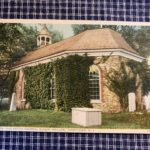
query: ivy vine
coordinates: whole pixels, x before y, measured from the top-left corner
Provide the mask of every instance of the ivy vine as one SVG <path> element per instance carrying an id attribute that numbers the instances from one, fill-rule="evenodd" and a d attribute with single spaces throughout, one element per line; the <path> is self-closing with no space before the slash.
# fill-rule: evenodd
<path id="1" fill-rule="evenodd" d="M 50 99 L 51 95 L 50 88 L 50 81 L 52 77 L 53 69 L 53 65 L 52 63 L 48 63 L 46 64 L 41 64 L 36 66 L 30 67 L 26 67 L 23 71 L 25 76 L 24 93 L 25 98 L 27 103 L 29 102 L 32 108 L 39 109 L 39 108 L 46 109 L 47 109 L 52 105 Z"/>
<path id="2" fill-rule="evenodd" d="M 63 111 L 71 111 L 71 108 L 74 107 L 91 107 L 90 102 L 89 87 L 88 82 L 89 66 L 93 64 L 93 58 L 91 57 L 74 55 L 72 56 L 73 55 L 64 58 L 58 59 L 57 59 L 54 64 L 55 79 L 55 88 L 56 86 L 55 92 L 58 108 L 59 109 Z"/>
<path id="3" fill-rule="evenodd" d="M 72 106 L 73 107 L 91 107 L 90 102 L 89 87 L 88 82 L 89 66 L 93 64 L 94 57 L 93 59 L 93 57 L 74 55 L 70 55 L 72 56 L 65 57 L 58 59 L 53 62 L 51 62 L 44 64 L 40 64 L 36 66 L 28 67 L 24 68 L 23 70 L 25 79 L 24 80 L 24 96 L 26 100 L 26 103 L 30 103 L 31 107 L 34 109 L 54 109 L 54 104 L 56 109 L 68 112 L 71 111 Z M 52 103 L 51 96 L 50 86 L 52 77 L 54 75 L 55 100 L 55 103 Z"/>

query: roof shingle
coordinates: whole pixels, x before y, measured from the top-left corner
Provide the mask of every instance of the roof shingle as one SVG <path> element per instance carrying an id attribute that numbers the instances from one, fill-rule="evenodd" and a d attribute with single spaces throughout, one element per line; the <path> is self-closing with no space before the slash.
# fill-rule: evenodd
<path id="1" fill-rule="evenodd" d="M 129 45 L 121 36 L 119 33 L 108 28 L 105 28 L 101 29 L 87 30 L 79 34 L 69 38 L 61 41 L 54 44 L 51 44 L 44 47 L 38 48 L 38 49 L 27 53 L 21 60 L 17 62 L 15 66 L 21 65 L 22 64 L 35 60 L 45 57 L 55 54 L 65 51 L 73 50 L 77 51 L 84 50 L 89 50 L 114 49 L 123 49 L 130 52 L 140 56 L 138 52 L 137 52 L 132 48 Z"/>

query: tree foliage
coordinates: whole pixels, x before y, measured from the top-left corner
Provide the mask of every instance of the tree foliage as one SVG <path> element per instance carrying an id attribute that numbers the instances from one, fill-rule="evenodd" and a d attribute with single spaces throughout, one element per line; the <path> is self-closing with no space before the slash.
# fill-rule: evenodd
<path id="1" fill-rule="evenodd" d="M 55 108 L 51 105 L 53 105 L 51 99 L 50 85 L 50 81 L 52 77 L 53 70 L 53 66 L 52 63 L 48 63 L 46 64 L 42 64 L 35 66 L 31 67 L 27 67 L 23 70 L 25 77 L 25 83 L 24 87 L 25 91 L 24 95 L 26 99 L 26 103 L 30 103 L 30 104 L 33 109 L 40 109 L 38 108 L 46 109 L 51 109 Z"/>
<path id="2" fill-rule="evenodd" d="M 55 81 L 55 88 L 56 86 L 55 93 L 59 111 L 60 110 L 67 111 L 71 111 L 71 108 L 76 107 L 90 107 L 90 102 L 89 87 L 88 83 L 89 79 L 88 75 L 89 73 L 89 66 L 93 64 L 93 59 L 92 57 L 73 55 L 75 56 L 70 56 L 56 60 L 55 65 L 54 63 Z"/>
<path id="3" fill-rule="evenodd" d="M 63 34 L 60 32 L 55 30 L 51 32 L 52 36 L 52 42 L 53 44 L 62 40 L 63 40 Z"/>
<path id="4" fill-rule="evenodd" d="M 49 32 L 51 33 L 52 37 L 52 44 L 53 44 L 62 40 L 63 40 L 63 36 L 62 32 L 59 31 L 54 29 L 53 26 L 54 25 L 46 25 L 46 27 L 47 27 Z M 42 25 L 43 27 L 43 24 Z"/>
<path id="5" fill-rule="evenodd" d="M 9 100 L 10 102 L 11 100 L 12 93 L 15 91 L 15 85 L 17 82 L 19 78 L 19 72 L 17 71 L 13 71 L 15 72 L 11 72 L 9 76 L 8 92 Z"/>
<path id="6" fill-rule="evenodd" d="M 72 27 L 75 35 L 86 30 L 90 29 L 105 28 L 109 28 L 116 31 L 120 33 L 121 35 L 133 49 L 135 49 L 140 55 L 145 57 L 146 59 L 150 54 L 150 27 L 146 27 L 138 26 L 140 27 L 134 26 L 123 26 L 105 25 L 102 26 L 98 25 L 72 25 Z M 130 68 L 137 71 L 140 75 L 140 76 L 142 79 L 143 94 L 147 94 L 150 90 L 149 85 L 150 81 L 150 77 L 149 73 L 150 71 L 149 67 L 146 60 L 142 63 L 135 62 L 133 63 L 132 61 L 132 66 L 135 66 Z"/>
<path id="7" fill-rule="evenodd" d="M 120 32 L 123 38 L 127 41 L 129 45 L 143 56 L 146 58 L 150 55 L 150 48 L 149 50 L 150 44 L 150 27 L 144 27 L 128 26 L 121 26 L 118 32 Z"/>
<path id="8" fill-rule="evenodd" d="M 123 109 L 126 110 L 128 105 L 128 98 L 127 100 L 128 93 L 132 92 L 136 93 L 137 88 L 141 85 L 143 95 L 147 95 L 149 93 L 150 89 L 149 84 L 150 86 L 150 69 L 148 66 L 146 61 L 143 61 L 142 63 L 131 60 L 125 63 L 121 63 L 121 67 L 119 71 L 117 70 L 112 69 L 109 73 L 106 74 L 106 78 L 108 81 L 106 82 L 108 82 L 106 86 L 119 97 L 120 102 Z M 137 108 L 141 109 L 141 104 L 138 100 L 137 103 Z M 140 78 L 140 80 L 137 79 L 138 75 Z M 129 69 L 126 69 L 127 68 Z"/>
<path id="9" fill-rule="evenodd" d="M 50 80 L 52 79 L 52 76 L 54 76 L 55 99 L 55 109 L 57 106 L 58 110 L 66 111 L 71 111 L 72 106 L 73 107 L 85 107 L 90 106 L 90 97 L 89 93 L 88 80 L 89 66 L 93 63 L 93 59 L 92 57 L 82 56 L 74 55 L 76 56 L 69 56 L 64 58 L 58 59 L 53 62 L 45 64 L 41 64 L 37 66 L 24 68 L 25 80 L 25 93 L 26 103 L 30 102 L 31 107 L 36 109 L 41 108 L 45 109 L 50 107 L 51 105 L 51 92 L 50 90 L 51 84 Z"/>
<path id="10" fill-rule="evenodd" d="M 110 91 L 114 92 L 119 98 L 121 106 L 124 111 L 127 110 L 128 104 L 128 93 L 133 92 L 135 93 L 139 85 L 140 84 L 136 84 L 136 75 L 138 74 L 133 74 L 133 72 L 129 69 L 127 69 L 127 65 L 123 62 L 121 64 L 120 70 L 110 69 L 112 70 L 108 73 L 104 75 L 106 75 L 107 83 L 106 85 Z"/>
<path id="11" fill-rule="evenodd" d="M 37 27 L 34 27 L 34 28 L 30 26 L 23 26 L 22 33 L 23 34 L 22 39 L 22 47 L 23 47 L 25 52 L 31 51 L 37 47 L 37 41 L 36 38 L 37 40 L 37 36 L 38 30 L 37 32 Z"/>
<path id="12" fill-rule="evenodd" d="M 36 39 L 32 39 L 36 34 L 35 29 L 34 31 L 31 27 L 30 29 L 21 24 L 5 24 L 1 23 L 0 26 L 0 88 L 5 90 L 6 92 L 8 81 L 8 77 L 10 70 L 10 69 L 16 61 L 20 59 L 25 53 L 27 51 L 29 51 L 35 47 L 35 45 Z M 0 97 L 3 97 L 3 92 L 1 92 L 0 95 Z"/>
<path id="13" fill-rule="evenodd" d="M 149 55 L 150 55 L 150 48 L 149 50 L 150 44 L 150 27 L 144 27 L 138 26 L 140 27 L 134 26 L 125 26 L 109 25 L 90 25 L 84 24 L 86 25 L 72 25 L 73 30 L 74 34 L 78 34 L 86 30 L 96 29 L 103 28 L 109 28 L 120 33 L 122 37 L 126 40 L 129 45 L 143 56 L 146 57 Z"/>
<path id="14" fill-rule="evenodd" d="M 85 24 L 81 25 L 83 24 L 76 25 L 78 24 L 74 24 L 73 26 L 72 24 L 73 31 L 75 35 L 87 30 L 96 29 L 98 29 L 102 27 L 99 25 L 87 25 Z"/>
<path id="15" fill-rule="evenodd" d="M 113 30 L 118 31 L 119 30 L 119 26 L 113 25 L 92 25 L 82 24 L 84 25 L 80 24 L 76 24 L 72 25 L 72 28 L 75 35 L 85 31 L 88 30 L 96 29 L 105 28 L 109 28 Z"/>
<path id="16" fill-rule="evenodd" d="M 20 24 L 2 24 L 1 22 L 0 27 L 0 88 L 3 89 L 1 88 L 7 89 L 8 80 L 8 76 L 10 71 L 10 69 L 14 64 L 17 61 L 28 52 L 33 50 L 35 49 L 37 45 L 36 38 L 38 32 L 36 26 L 34 27 L 28 25 Z M 52 42 L 53 43 L 57 42 L 63 39 L 63 37 L 62 33 L 59 32 L 50 28 L 51 29 L 50 31 L 53 37 Z M 1 96 L 4 92 L 1 92 L 0 95 Z M 6 93 L 9 93 L 6 91 L 5 89 Z M 2 90 L 0 90 L 0 91 L 4 91 Z"/>
<path id="17" fill-rule="evenodd" d="M 137 73 L 140 77 L 142 86 L 143 95 L 147 95 L 148 94 L 150 90 L 150 85 L 149 87 L 150 83 L 150 69 L 146 61 L 146 60 L 141 63 L 133 61 L 134 60 L 130 60 L 127 64 L 131 69 L 134 74 L 136 75 Z"/>

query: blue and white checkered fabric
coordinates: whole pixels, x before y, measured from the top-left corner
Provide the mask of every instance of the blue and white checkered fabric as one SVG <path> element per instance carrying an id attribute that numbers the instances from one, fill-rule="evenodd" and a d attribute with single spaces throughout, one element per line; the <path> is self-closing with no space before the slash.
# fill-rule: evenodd
<path id="1" fill-rule="evenodd" d="M 56 133 L 36 132 L 25 132 L 5 131 L 1 132 L 0 133 L 0 149 L 3 150 L 149 150 L 150 148 L 150 135 L 128 134 L 102 134 L 92 133 L 94 134 L 88 133 Z"/>
<path id="2" fill-rule="evenodd" d="M 125 21 L 146 22 L 150 22 L 150 0 L 21 0 L 0 0 L 0 18 L 3 19 L 52 19 L 87 20 L 94 20 L 117 21 Z M 5 150 L 50 150 L 56 149 L 61 150 L 65 149 L 70 150 L 117 150 L 150 150 L 150 135 L 142 134 L 107 134 L 85 133 L 59 133 L 37 132 L 5 131 L 0 131 L 0 149 Z"/>
<path id="3" fill-rule="evenodd" d="M 145 22 L 149 22 L 150 20 L 150 0 L 21 0 L 1 0 L 0 3 L 0 18 L 13 19 L 59 19 L 80 20 L 95 20 L 116 21 L 128 21 Z"/>

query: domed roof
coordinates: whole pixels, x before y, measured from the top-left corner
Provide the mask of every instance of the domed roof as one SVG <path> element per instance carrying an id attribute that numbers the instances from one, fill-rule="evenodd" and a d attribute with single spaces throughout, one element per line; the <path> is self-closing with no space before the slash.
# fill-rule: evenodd
<path id="1" fill-rule="evenodd" d="M 38 35 L 46 35 L 51 36 L 51 35 L 46 26 L 45 24 L 44 26 L 41 30 Z"/>

